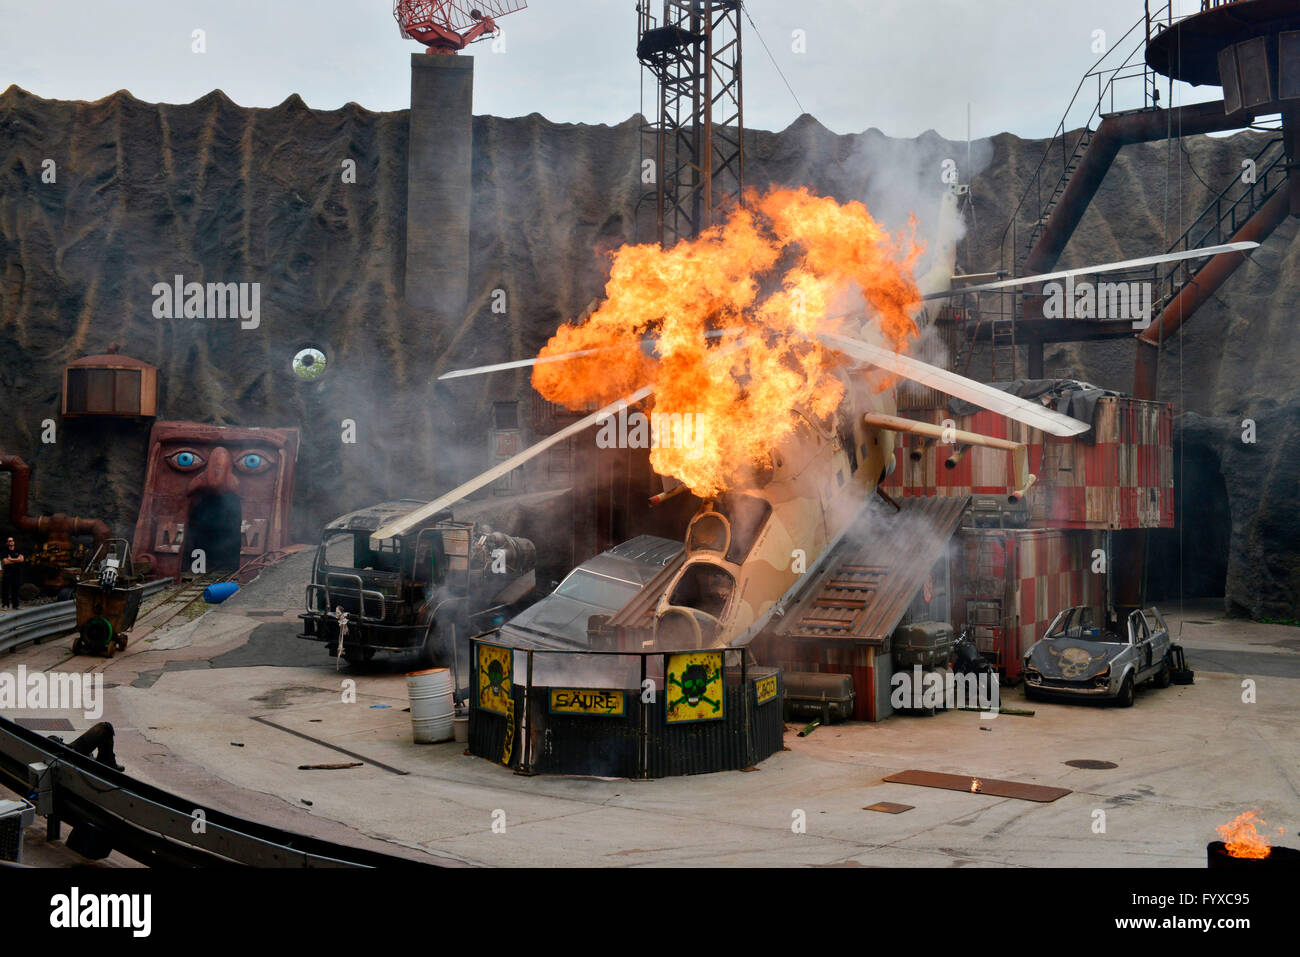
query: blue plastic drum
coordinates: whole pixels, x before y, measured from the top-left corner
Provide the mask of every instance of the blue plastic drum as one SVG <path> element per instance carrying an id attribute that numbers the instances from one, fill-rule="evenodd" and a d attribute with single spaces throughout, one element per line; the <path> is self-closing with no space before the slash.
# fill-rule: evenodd
<path id="1" fill-rule="evenodd" d="M 204 589 L 203 596 L 205 602 L 209 604 L 219 604 L 238 591 L 239 585 L 235 582 L 220 582 L 208 586 Z"/>

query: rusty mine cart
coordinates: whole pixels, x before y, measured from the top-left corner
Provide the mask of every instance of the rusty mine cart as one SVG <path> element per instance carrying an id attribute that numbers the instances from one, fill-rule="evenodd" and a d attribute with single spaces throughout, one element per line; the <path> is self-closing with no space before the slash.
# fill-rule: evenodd
<path id="1" fill-rule="evenodd" d="M 340 655 L 355 667 L 371 660 L 376 652 L 417 653 L 420 667 L 456 664 L 457 643 L 491 627 L 496 614 L 509 618 L 516 604 L 535 588 L 535 548 L 530 540 L 509 536 L 483 526 L 453 520 L 450 511 L 440 512 L 394 539 L 372 539 L 372 532 L 422 506 L 423 502 L 404 500 L 384 503 L 341 516 L 326 525 L 307 588 L 302 638 L 325 643 L 330 656 Z"/>
<path id="2" fill-rule="evenodd" d="M 115 652 L 127 648 L 127 634 L 136 621 L 145 585 L 135 577 L 130 560 L 129 544 L 123 539 L 109 539 L 98 546 L 77 579 L 74 592 L 77 630 L 73 645 L 74 654 L 93 654 L 111 658 Z"/>

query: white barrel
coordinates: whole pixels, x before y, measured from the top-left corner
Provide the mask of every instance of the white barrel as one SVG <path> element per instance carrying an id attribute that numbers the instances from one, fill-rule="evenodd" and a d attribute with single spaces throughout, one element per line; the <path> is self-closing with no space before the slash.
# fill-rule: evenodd
<path id="1" fill-rule="evenodd" d="M 449 668 L 436 668 L 407 674 L 408 692 L 414 739 L 415 743 L 433 743 L 451 740 L 453 736 L 453 717 L 454 713 L 453 684 Z"/>

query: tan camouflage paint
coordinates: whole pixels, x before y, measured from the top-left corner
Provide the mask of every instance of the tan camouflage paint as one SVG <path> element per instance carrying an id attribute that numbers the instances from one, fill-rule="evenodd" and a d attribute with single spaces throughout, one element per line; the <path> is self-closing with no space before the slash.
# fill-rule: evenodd
<path id="1" fill-rule="evenodd" d="M 688 558 L 663 593 L 656 612 L 656 647 L 715 647 L 732 644 L 775 605 L 816 562 L 831 541 L 858 515 L 886 468 L 894 462 L 895 432 L 865 425 L 863 413 L 896 414 L 896 399 L 893 387 L 881 389 L 881 373 L 870 370 L 851 370 L 840 374 L 847 391 L 834 422 L 816 423 L 808 420 L 776 450 L 771 479 L 758 488 L 743 490 L 767 501 L 772 509 L 742 565 L 726 561 L 723 552 L 708 547 L 692 550 L 687 532 Z M 677 608 L 668 602 L 679 582 L 699 563 L 725 570 L 736 580 L 729 598 L 716 620 L 696 610 Z M 677 628 L 683 624 L 681 614 L 715 627 L 713 636 L 702 635 L 697 646 Z M 857 459 L 855 468 L 841 435 L 851 432 Z M 692 526 L 713 511 L 707 501 L 692 521 Z M 796 550 L 802 550 L 802 571 L 796 571 Z"/>

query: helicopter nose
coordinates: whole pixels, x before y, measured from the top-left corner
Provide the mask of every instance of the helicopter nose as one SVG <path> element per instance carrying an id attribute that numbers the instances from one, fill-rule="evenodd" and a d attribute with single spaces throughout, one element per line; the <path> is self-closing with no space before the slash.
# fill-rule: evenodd
<path id="1" fill-rule="evenodd" d="M 234 472 L 232 459 L 228 451 L 223 447 L 215 447 L 206 468 L 192 480 L 187 491 L 191 494 L 198 492 L 220 493 L 225 492 L 238 493 L 240 483 Z"/>

